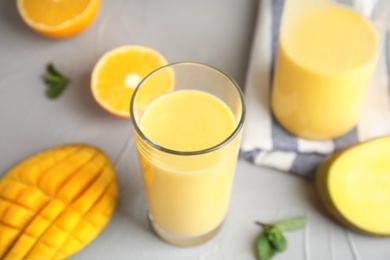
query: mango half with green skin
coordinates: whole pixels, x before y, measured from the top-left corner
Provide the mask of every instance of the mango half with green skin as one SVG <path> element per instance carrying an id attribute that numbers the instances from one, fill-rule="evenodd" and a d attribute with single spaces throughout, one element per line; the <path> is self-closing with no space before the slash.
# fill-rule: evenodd
<path id="1" fill-rule="evenodd" d="M 386 236 L 390 236 L 390 136 L 375 139 L 355 145 L 339 152 L 331 156 L 321 163 L 316 172 L 316 184 L 320 197 L 329 213 L 345 226 L 357 231 L 373 235 Z"/>
<path id="2" fill-rule="evenodd" d="M 70 144 L 52 148 L 38 153 L 22 161 L 8 171 L 0 180 L 0 260 L 15 260 L 19 259 L 30 260 L 61 260 L 70 257 L 94 240 L 105 227 L 111 218 L 114 211 L 118 195 L 117 181 L 114 169 L 108 157 L 98 149 L 92 146 L 83 144 Z"/>

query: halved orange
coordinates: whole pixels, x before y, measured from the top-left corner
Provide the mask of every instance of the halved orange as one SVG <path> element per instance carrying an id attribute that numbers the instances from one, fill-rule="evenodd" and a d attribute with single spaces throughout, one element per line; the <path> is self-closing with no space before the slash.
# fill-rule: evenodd
<path id="1" fill-rule="evenodd" d="M 91 80 L 91 88 L 93 96 L 98 104 L 107 111 L 119 117 L 130 118 L 130 102 L 135 89 L 144 77 L 155 70 L 167 64 L 166 60 L 160 53 L 153 49 L 147 47 L 134 45 L 126 45 L 110 50 L 101 57 L 93 69 Z M 151 97 L 157 96 L 168 91 L 173 88 L 173 77 L 171 73 L 162 74 L 157 80 L 150 82 L 144 92 Z"/>
<path id="2" fill-rule="evenodd" d="M 24 22 L 34 31 L 42 35 L 53 38 L 64 38 L 72 36 L 79 33 L 88 27 L 94 20 L 98 12 L 100 5 L 100 0 L 17 0 L 17 9 Z"/>

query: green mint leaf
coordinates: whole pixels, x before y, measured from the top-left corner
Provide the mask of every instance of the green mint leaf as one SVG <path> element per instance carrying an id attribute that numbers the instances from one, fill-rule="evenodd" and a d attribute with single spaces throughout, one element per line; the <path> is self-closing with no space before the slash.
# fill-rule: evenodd
<path id="1" fill-rule="evenodd" d="M 264 232 L 269 240 L 276 240 L 274 241 L 281 239 L 282 233 L 280 229 L 272 225 L 270 225 L 265 228 Z"/>
<path id="2" fill-rule="evenodd" d="M 282 232 L 279 228 L 273 225 L 270 225 L 265 228 L 264 233 L 269 241 L 271 245 L 277 252 L 281 252 L 285 250 L 287 246 L 287 241 Z"/>
<path id="3" fill-rule="evenodd" d="M 271 224 L 273 225 L 280 229 L 282 231 L 292 231 L 301 229 L 305 227 L 307 220 L 307 218 L 305 217 L 297 217 L 280 221 L 278 221 Z"/>
<path id="4" fill-rule="evenodd" d="M 63 74 L 58 71 L 52 63 L 49 63 L 47 66 L 47 72 L 50 74 L 60 77 L 65 78 L 65 76 L 63 76 Z"/>
<path id="5" fill-rule="evenodd" d="M 52 98 L 56 98 L 60 96 L 66 87 L 69 81 L 69 80 L 55 68 L 53 64 L 48 64 L 46 68 L 46 73 L 44 79 L 45 84 L 49 87 L 46 91 L 46 93 L 47 97 Z"/>
<path id="6" fill-rule="evenodd" d="M 257 242 L 257 254 L 259 260 L 267 260 L 272 258 L 275 254 L 279 252 L 283 252 L 287 247 L 287 240 L 282 232 L 285 231 L 292 231 L 304 228 L 306 224 L 306 217 L 298 217 L 279 221 L 271 224 L 266 224 L 262 222 L 256 221 L 255 223 L 261 226 L 264 230 Z"/>
<path id="7" fill-rule="evenodd" d="M 286 249 L 287 245 L 287 241 L 283 234 L 280 231 L 277 236 L 274 234 L 270 234 L 268 237 L 268 239 L 272 247 L 278 252 L 282 252 Z"/>
<path id="8" fill-rule="evenodd" d="M 265 233 L 263 233 L 259 238 L 257 242 L 257 255 L 259 260 L 268 260 L 272 258 L 275 254 L 276 252 L 275 250 L 270 243 Z"/>
<path id="9" fill-rule="evenodd" d="M 56 87 L 51 87 L 46 90 L 46 94 L 49 98 L 53 99 L 59 97 L 61 94 L 64 88 L 65 87 L 58 86 Z"/>
<path id="10" fill-rule="evenodd" d="M 45 83 L 49 86 L 56 85 L 60 85 L 62 86 L 67 84 L 68 80 L 65 78 L 60 77 L 52 74 L 46 74 L 44 79 Z"/>

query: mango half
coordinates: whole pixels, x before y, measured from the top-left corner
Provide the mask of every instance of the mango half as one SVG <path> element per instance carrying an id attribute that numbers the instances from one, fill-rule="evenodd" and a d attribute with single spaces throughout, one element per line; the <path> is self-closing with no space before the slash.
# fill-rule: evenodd
<path id="1" fill-rule="evenodd" d="M 94 147 L 82 144 L 71 144 L 57 147 L 41 152 L 26 159 L 9 170 L 0 181 L 0 259 L 32 259 L 36 260 L 65 259 L 79 251 L 94 239 L 108 223 L 114 211 L 118 194 L 117 183 L 114 169 L 110 161 L 101 151 Z"/>
<path id="2" fill-rule="evenodd" d="M 328 210 L 336 219 L 347 227 L 364 233 L 373 235 L 390 236 L 390 136 L 386 136 L 358 144 L 337 153 L 331 156 L 321 163 L 316 172 L 316 186 L 320 196 L 325 205 Z"/>

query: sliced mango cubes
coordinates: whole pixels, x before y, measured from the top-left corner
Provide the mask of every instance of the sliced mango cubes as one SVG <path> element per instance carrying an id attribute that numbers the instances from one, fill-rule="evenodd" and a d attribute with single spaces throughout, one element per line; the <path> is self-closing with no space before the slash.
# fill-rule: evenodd
<path id="1" fill-rule="evenodd" d="M 110 160 L 97 148 L 83 144 L 74 144 L 56 147 L 39 153 L 23 161 L 8 171 L 0 181 L 0 259 L 66 259 L 80 250 L 88 244 L 102 231 L 109 221 L 114 211 L 118 195 L 118 190 L 115 172 Z"/>

